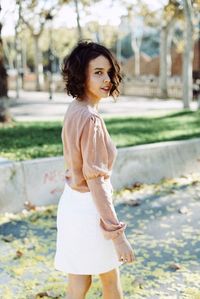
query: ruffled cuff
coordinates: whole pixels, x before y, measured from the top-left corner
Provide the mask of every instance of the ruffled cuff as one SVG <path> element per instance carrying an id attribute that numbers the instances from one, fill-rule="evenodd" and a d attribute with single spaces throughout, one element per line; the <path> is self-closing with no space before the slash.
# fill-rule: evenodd
<path id="1" fill-rule="evenodd" d="M 118 222 L 120 223 L 117 225 L 116 224 L 116 229 L 111 231 L 107 230 L 106 229 L 102 220 L 100 218 L 100 226 L 103 232 L 103 236 L 104 234 L 105 239 L 109 240 L 113 240 L 123 233 L 127 226 L 128 225 L 122 222 Z"/>

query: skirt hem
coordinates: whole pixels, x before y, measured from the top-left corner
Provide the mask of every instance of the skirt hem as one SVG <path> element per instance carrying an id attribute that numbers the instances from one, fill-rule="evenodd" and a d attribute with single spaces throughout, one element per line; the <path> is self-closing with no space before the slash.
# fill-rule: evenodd
<path id="1" fill-rule="evenodd" d="M 66 274 L 84 275 L 97 275 L 102 274 L 108 272 L 109 272 L 114 269 L 117 268 L 118 268 L 124 263 L 120 262 L 119 263 L 119 264 L 108 267 L 98 271 L 72 271 L 63 269 L 62 266 L 59 266 L 54 264 L 54 268 L 58 271 L 60 271 Z"/>

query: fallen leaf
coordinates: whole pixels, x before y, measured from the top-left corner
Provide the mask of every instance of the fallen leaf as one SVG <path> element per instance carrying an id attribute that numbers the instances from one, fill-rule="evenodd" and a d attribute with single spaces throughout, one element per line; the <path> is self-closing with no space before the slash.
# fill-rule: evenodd
<path id="1" fill-rule="evenodd" d="M 187 214 L 189 211 L 190 210 L 186 207 L 183 207 L 179 208 L 178 212 L 181 214 Z"/>
<path id="2" fill-rule="evenodd" d="M 173 270 L 177 270 L 181 269 L 181 268 L 180 264 L 176 263 L 171 264 L 169 267 L 171 267 L 169 268 Z"/>
<path id="3" fill-rule="evenodd" d="M 3 236 L 2 239 L 3 241 L 8 242 L 12 242 L 14 239 L 15 238 L 11 235 L 7 235 L 9 236 Z"/>
<path id="4" fill-rule="evenodd" d="M 20 258 L 23 254 L 23 252 L 19 250 L 17 250 L 16 253 L 16 257 L 14 258 Z"/>
<path id="5" fill-rule="evenodd" d="M 194 186 L 199 184 L 199 181 L 195 180 L 190 184 Z"/>
<path id="6" fill-rule="evenodd" d="M 24 204 L 25 209 L 29 211 L 30 210 L 36 210 L 36 206 L 29 201 L 25 201 Z"/>
<path id="7" fill-rule="evenodd" d="M 169 193 L 174 194 L 177 192 L 174 190 L 170 190 Z"/>
<path id="8" fill-rule="evenodd" d="M 141 203 L 142 202 L 138 199 L 127 199 L 125 203 L 131 206 L 139 206 Z"/>
<path id="9" fill-rule="evenodd" d="M 57 294 L 53 291 L 47 291 L 48 297 L 53 298 L 57 298 L 55 299 L 60 298 L 58 294 Z"/>
<path id="10" fill-rule="evenodd" d="M 144 185 L 140 182 L 135 182 L 132 187 L 135 188 L 140 188 Z"/>
<path id="11" fill-rule="evenodd" d="M 136 230 L 133 232 L 137 235 L 143 235 L 144 233 L 142 231 Z"/>
<path id="12" fill-rule="evenodd" d="M 40 292 L 36 294 L 35 297 L 36 298 L 38 298 L 49 297 L 47 292 Z"/>
<path id="13" fill-rule="evenodd" d="M 133 286 L 135 287 L 139 287 L 141 290 L 143 288 L 144 282 L 143 278 L 141 277 L 136 277 L 132 283 Z"/>
<path id="14" fill-rule="evenodd" d="M 46 297 L 54 299 L 52 298 L 59 298 L 59 296 L 53 291 L 47 291 L 45 292 L 41 292 L 37 293 L 35 299 L 40 298 Z"/>

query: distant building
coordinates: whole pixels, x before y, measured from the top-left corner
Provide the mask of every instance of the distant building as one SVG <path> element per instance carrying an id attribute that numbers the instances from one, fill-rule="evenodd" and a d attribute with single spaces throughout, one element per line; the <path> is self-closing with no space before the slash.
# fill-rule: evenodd
<path id="1" fill-rule="evenodd" d="M 140 74 L 143 75 L 148 75 L 159 76 L 160 58 L 159 56 L 153 57 L 153 58 L 142 52 L 141 51 L 140 60 Z M 182 76 L 182 53 L 178 53 L 175 48 L 171 48 L 172 68 L 172 76 Z M 194 49 L 193 70 L 193 76 L 195 79 L 198 78 L 200 79 L 200 39 L 195 42 Z M 134 66 L 135 62 L 134 60 L 134 56 L 131 56 L 123 62 L 122 67 L 123 72 L 126 77 L 126 78 L 130 79 L 135 76 L 134 75 Z"/>

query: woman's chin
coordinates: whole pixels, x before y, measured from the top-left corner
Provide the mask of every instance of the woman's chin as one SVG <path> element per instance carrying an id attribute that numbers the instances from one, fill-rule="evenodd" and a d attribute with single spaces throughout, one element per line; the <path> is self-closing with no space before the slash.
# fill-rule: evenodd
<path id="1" fill-rule="evenodd" d="M 102 94 L 101 92 L 101 98 L 106 98 L 110 96 L 110 93 L 108 91 L 107 93 L 103 92 Z"/>

